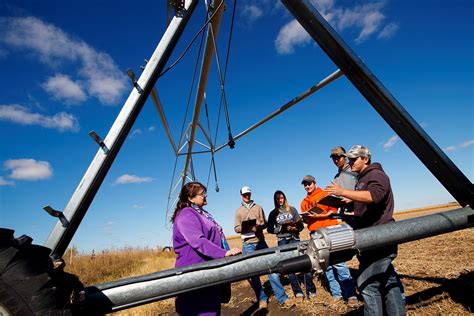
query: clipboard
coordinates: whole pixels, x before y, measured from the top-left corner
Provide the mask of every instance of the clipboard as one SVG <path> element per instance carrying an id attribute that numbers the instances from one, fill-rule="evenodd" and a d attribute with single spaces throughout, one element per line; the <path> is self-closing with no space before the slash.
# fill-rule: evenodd
<path id="1" fill-rule="evenodd" d="M 327 196 L 319 200 L 317 203 L 323 205 L 336 208 L 339 208 L 342 203 L 342 198 L 339 197 L 334 195 L 327 195 Z"/>
<path id="2" fill-rule="evenodd" d="M 252 219 L 248 220 L 242 221 L 241 225 L 242 227 L 242 232 L 247 232 L 251 230 L 252 228 L 256 226 L 256 219 Z"/>
<path id="3" fill-rule="evenodd" d="M 324 210 L 323 210 L 316 205 L 316 206 L 313 207 L 307 211 L 299 214 L 302 216 L 305 216 L 313 214 L 320 214 L 324 213 Z"/>

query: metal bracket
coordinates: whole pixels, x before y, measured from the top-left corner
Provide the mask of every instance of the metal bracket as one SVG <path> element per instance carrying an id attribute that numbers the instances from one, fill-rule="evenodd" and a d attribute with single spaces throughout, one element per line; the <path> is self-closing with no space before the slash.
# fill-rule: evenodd
<path id="1" fill-rule="evenodd" d="M 139 67 L 142 71 L 142 73 L 145 69 L 147 63 L 148 65 L 148 60 L 146 59 L 144 59 L 145 65 L 143 65 Z M 134 76 L 135 76 L 133 72 L 134 71 L 129 70 L 131 71 L 131 74 L 134 78 Z M 130 75 L 129 73 L 129 75 L 130 79 L 131 78 Z M 136 80 L 134 79 L 132 79 L 132 80 Z"/>
<path id="2" fill-rule="evenodd" d="M 308 245 L 309 241 L 307 242 L 300 242 L 298 246 L 298 252 L 301 254 L 306 254 L 308 247 Z"/>
<path id="3" fill-rule="evenodd" d="M 127 70 L 127 74 L 130 78 L 132 82 L 133 88 L 134 86 L 137 90 L 139 94 L 141 94 L 143 93 L 143 89 L 140 86 L 136 80 L 136 77 L 133 71 L 129 68 Z"/>
<path id="4" fill-rule="evenodd" d="M 168 22 L 167 24 L 169 25 L 171 18 L 170 13 L 172 8 L 175 16 L 182 16 L 185 9 L 185 0 L 168 0 L 167 11 Z"/>
<path id="5" fill-rule="evenodd" d="M 307 255 L 311 258 L 312 266 L 316 273 L 321 274 L 326 270 L 329 263 L 329 258 L 330 252 L 342 251 L 352 249 L 355 243 L 355 235 L 353 229 L 346 223 L 330 226 L 316 230 L 314 238 L 308 242 Z"/>
<path id="6" fill-rule="evenodd" d="M 52 207 L 48 205 L 42 208 L 50 215 L 59 219 L 63 227 L 67 227 L 69 224 L 69 222 L 64 215 L 62 211 L 58 211 L 52 208 Z"/>
<path id="7" fill-rule="evenodd" d="M 101 137 L 94 131 L 90 131 L 89 134 L 93 140 L 97 143 L 104 152 L 106 154 L 110 153 L 109 152 L 109 149 L 105 144 Z"/>
<path id="8" fill-rule="evenodd" d="M 168 2 L 168 6 L 172 6 L 175 11 L 180 11 L 184 9 L 185 4 L 185 0 L 169 0 Z"/>
<path id="9" fill-rule="evenodd" d="M 316 237 L 309 241 L 307 250 L 307 254 L 311 261 L 312 267 L 316 274 L 322 274 L 326 269 L 328 265 L 329 259 L 329 255 L 330 245 L 326 240 L 324 235 L 319 233 L 319 231 L 316 231 Z"/>
<path id="10" fill-rule="evenodd" d="M 139 94 L 142 94 L 143 93 L 143 89 L 138 85 L 137 81 L 135 81 L 134 80 L 133 85 L 137 90 Z"/>
<path id="11" fill-rule="evenodd" d="M 228 143 L 227 143 L 230 149 L 234 149 L 235 147 L 235 141 L 231 133 L 229 131 L 228 138 Z"/>

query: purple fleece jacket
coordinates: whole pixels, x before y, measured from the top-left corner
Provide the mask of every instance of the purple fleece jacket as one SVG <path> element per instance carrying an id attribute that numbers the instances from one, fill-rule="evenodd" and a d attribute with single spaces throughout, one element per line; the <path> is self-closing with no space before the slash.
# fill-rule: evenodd
<path id="1" fill-rule="evenodd" d="M 388 223 L 394 221 L 393 217 L 394 205 L 394 200 L 389 178 L 385 173 L 382 167 L 379 163 L 372 163 L 360 173 L 355 190 L 368 190 L 372 197 L 373 203 L 368 204 L 360 202 L 354 201 L 354 214 L 358 219 L 357 228 L 364 228 Z"/>
<path id="2" fill-rule="evenodd" d="M 173 228 L 173 245 L 176 256 L 176 267 L 182 267 L 214 259 L 225 257 L 226 250 L 222 248 L 222 234 L 216 224 L 191 207 L 186 207 L 179 212 L 174 221 Z"/>
<path id="3" fill-rule="evenodd" d="M 214 259 L 225 257 L 226 250 L 222 249 L 222 232 L 216 224 L 198 211 L 190 207 L 184 207 L 177 215 L 174 221 L 173 228 L 173 244 L 176 255 L 176 267 L 182 267 Z M 176 312 L 181 315 L 200 315 L 202 316 L 219 315 L 221 310 L 221 295 L 219 286 L 207 288 L 178 295 L 175 302 Z"/>

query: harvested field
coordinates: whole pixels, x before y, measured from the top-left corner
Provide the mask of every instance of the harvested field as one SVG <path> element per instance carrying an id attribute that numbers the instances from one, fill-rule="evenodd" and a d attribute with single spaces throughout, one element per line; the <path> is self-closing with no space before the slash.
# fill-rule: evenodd
<path id="1" fill-rule="evenodd" d="M 399 246 L 399 253 L 394 265 L 404 285 L 408 313 L 412 315 L 424 314 L 428 315 L 441 314 L 469 314 L 474 313 L 474 228 L 471 228 L 403 244 Z M 269 309 L 271 315 L 301 315 L 322 314 L 341 315 L 345 314 L 356 315 L 363 315 L 363 302 L 358 309 L 349 309 L 346 304 L 338 303 L 334 304 L 330 295 L 319 278 L 314 280 L 317 287 L 317 296 L 315 301 L 305 301 L 289 311 L 280 309 L 275 302 L 275 298 L 271 297 Z M 253 292 L 248 283 L 243 281 L 233 285 L 235 295 L 230 303 L 223 306 L 223 314 L 252 314 L 256 307 L 250 304 L 255 301 Z M 395 215 L 396 220 L 401 220 L 459 208 L 457 203 L 447 204 L 404 211 Z M 354 258 L 348 264 L 354 277 L 357 273 L 358 261 Z M 267 240 L 270 246 L 277 245 L 274 236 L 268 235 Z M 287 281 L 285 287 L 288 295 L 292 298 L 292 289 Z M 269 282 L 265 282 L 266 289 L 270 292 Z M 303 231 L 302 237 L 308 237 L 307 232 Z M 237 237 L 235 242 L 240 242 Z"/>
<path id="2" fill-rule="evenodd" d="M 407 310 L 410 315 L 421 314 L 433 315 L 438 314 L 471 314 L 474 310 L 474 264 L 472 260 L 474 252 L 474 229 L 467 229 L 404 244 L 399 246 L 399 254 L 394 264 L 404 285 L 407 302 Z M 330 314 L 335 315 L 349 314 L 354 315 L 362 315 L 362 305 L 357 309 L 350 309 L 343 303 L 332 304 L 332 298 L 319 279 L 315 281 L 317 288 L 317 296 L 315 301 L 306 301 L 290 311 L 281 310 L 275 303 L 274 297 L 272 297 L 269 306 L 270 313 L 274 315 Z M 253 298 L 253 293 L 247 282 L 240 282 L 233 287 L 235 294 L 230 303 L 223 306 L 223 314 L 252 314 L 251 304 Z M 352 259 L 348 264 L 354 276 L 357 272 L 358 263 L 356 259 Z M 287 281 L 286 292 L 291 295 L 291 288 Z M 266 288 L 271 291 L 267 281 Z"/>
<path id="3" fill-rule="evenodd" d="M 399 245 L 399 254 L 394 263 L 404 285 L 407 304 L 407 310 L 410 315 L 439 315 L 444 314 L 467 315 L 474 313 L 474 228 L 471 228 Z M 309 301 L 304 301 L 290 310 L 284 310 L 277 306 L 274 296 L 270 296 L 268 315 L 314 315 L 318 314 L 341 315 L 362 315 L 363 302 L 358 308 L 351 309 L 342 303 L 333 303 L 330 295 L 323 285 L 321 280 L 315 277 L 315 283 L 317 287 L 317 296 L 315 300 Z M 254 294 L 247 280 L 232 284 L 233 296 L 229 304 L 222 305 L 222 315 L 257 315 Z M 174 314 L 174 308 L 173 299 L 166 300 L 123 311 L 116 314 L 137 315 Z M 397 213 L 395 217 L 399 220 L 460 207 L 455 202 L 445 205 Z M 140 268 L 134 275 L 142 273 L 150 273 L 157 270 L 156 260 L 149 260 L 143 259 L 144 263 L 156 262 L 155 264 Z M 354 276 L 357 272 L 358 263 L 356 259 L 352 259 L 348 264 Z M 288 281 L 283 277 L 286 293 L 292 298 L 292 292 Z M 269 246 L 273 246 L 277 243 L 273 235 L 268 235 L 267 239 Z M 241 238 L 235 237 L 229 237 L 231 243 L 239 247 Z M 271 294 L 271 289 L 265 277 L 262 277 L 267 293 Z M 169 260 L 166 267 L 162 265 L 163 261 L 159 260 L 161 269 L 172 268 L 172 264 Z M 303 232 L 302 238 L 308 238 L 307 232 Z"/>

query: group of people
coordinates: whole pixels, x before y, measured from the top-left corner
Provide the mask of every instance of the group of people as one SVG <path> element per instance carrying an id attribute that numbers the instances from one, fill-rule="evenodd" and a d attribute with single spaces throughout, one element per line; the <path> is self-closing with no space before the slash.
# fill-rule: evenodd
<path id="1" fill-rule="evenodd" d="M 346 153 L 343 147 L 336 147 L 331 150 L 330 157 L 339 170 L 330 185 L 322 189 L 316 186 L 316 178 L 311 175 L 304 176 L 301 183 L 307 194 L 300 205 L 301 213 L 289 203 L 284 192 L 279 190 L 274 193 L 274 208 L 266 219 L 263 208 L 252 200 L 251 187 L 243 186 L 240 191 L 242 203 L 235 213 L 234 231 L 242 237 L 242 250 L 236 248 L 230 249 L 222 229 L 210 213 L 203 208 L 206 204 L 207 191 L 205 186 L 198 182 L 191 182 L 184 185 L 180 193 L 178 203 L 171 219 L 173 223 L 173 244 L 176 255 L 176 268 L 227 256 L 233 256 L 241 253 L 246 254 L 268 247 L 264 235 L 264 230 L 277 236 L 279 246 L 300 241 L 300 233 L 306 224 L 312 238 L 319 228 L 337 225 L 340 217 L 355 229 L 380 225 L 393 221 L 394 201 L 389 179 L 379 163 L 372 163 L 369 148 L 356 144 Z M 402 294 L 402 285 L 391 263 L 397 254 L 397 246 L 390 246 L 358 253 L 359 266 L 357 288 L 364 301 L 364 315 L 378 315 L 385 314 L 402 315 L 406 314 Z M 221 285 L 178 295 L 175 302 L 177 313 L 184 315 L 219 315 L 224 292 Z M 281 307 L 289 308 L 305 298 L 310 300 L 315 298 L 316 290 L 312 275 L 309 271 L 303 275 L 304 293 L 297 276 L 293 274 L 288 275 L 295 298 L 289 298 L 281 282 L 279 274 L 270 274 L 268 278 L 276 298 Z M 326 274 L 331 294 L 335 301 L 347 301 L 348 306 L 354 307 L 358 306 L 356 287 L 345 262 L 328 266 Z M 251 285 L 261 310 L 267 308 L 268 297 L 263 288 L 259 277 L 251 277 Z M 327 195 L 341 196 L 343 204 L 338 208 L 317 203 Z M 312 212 L 315 206 L 319 212 Z"/>

